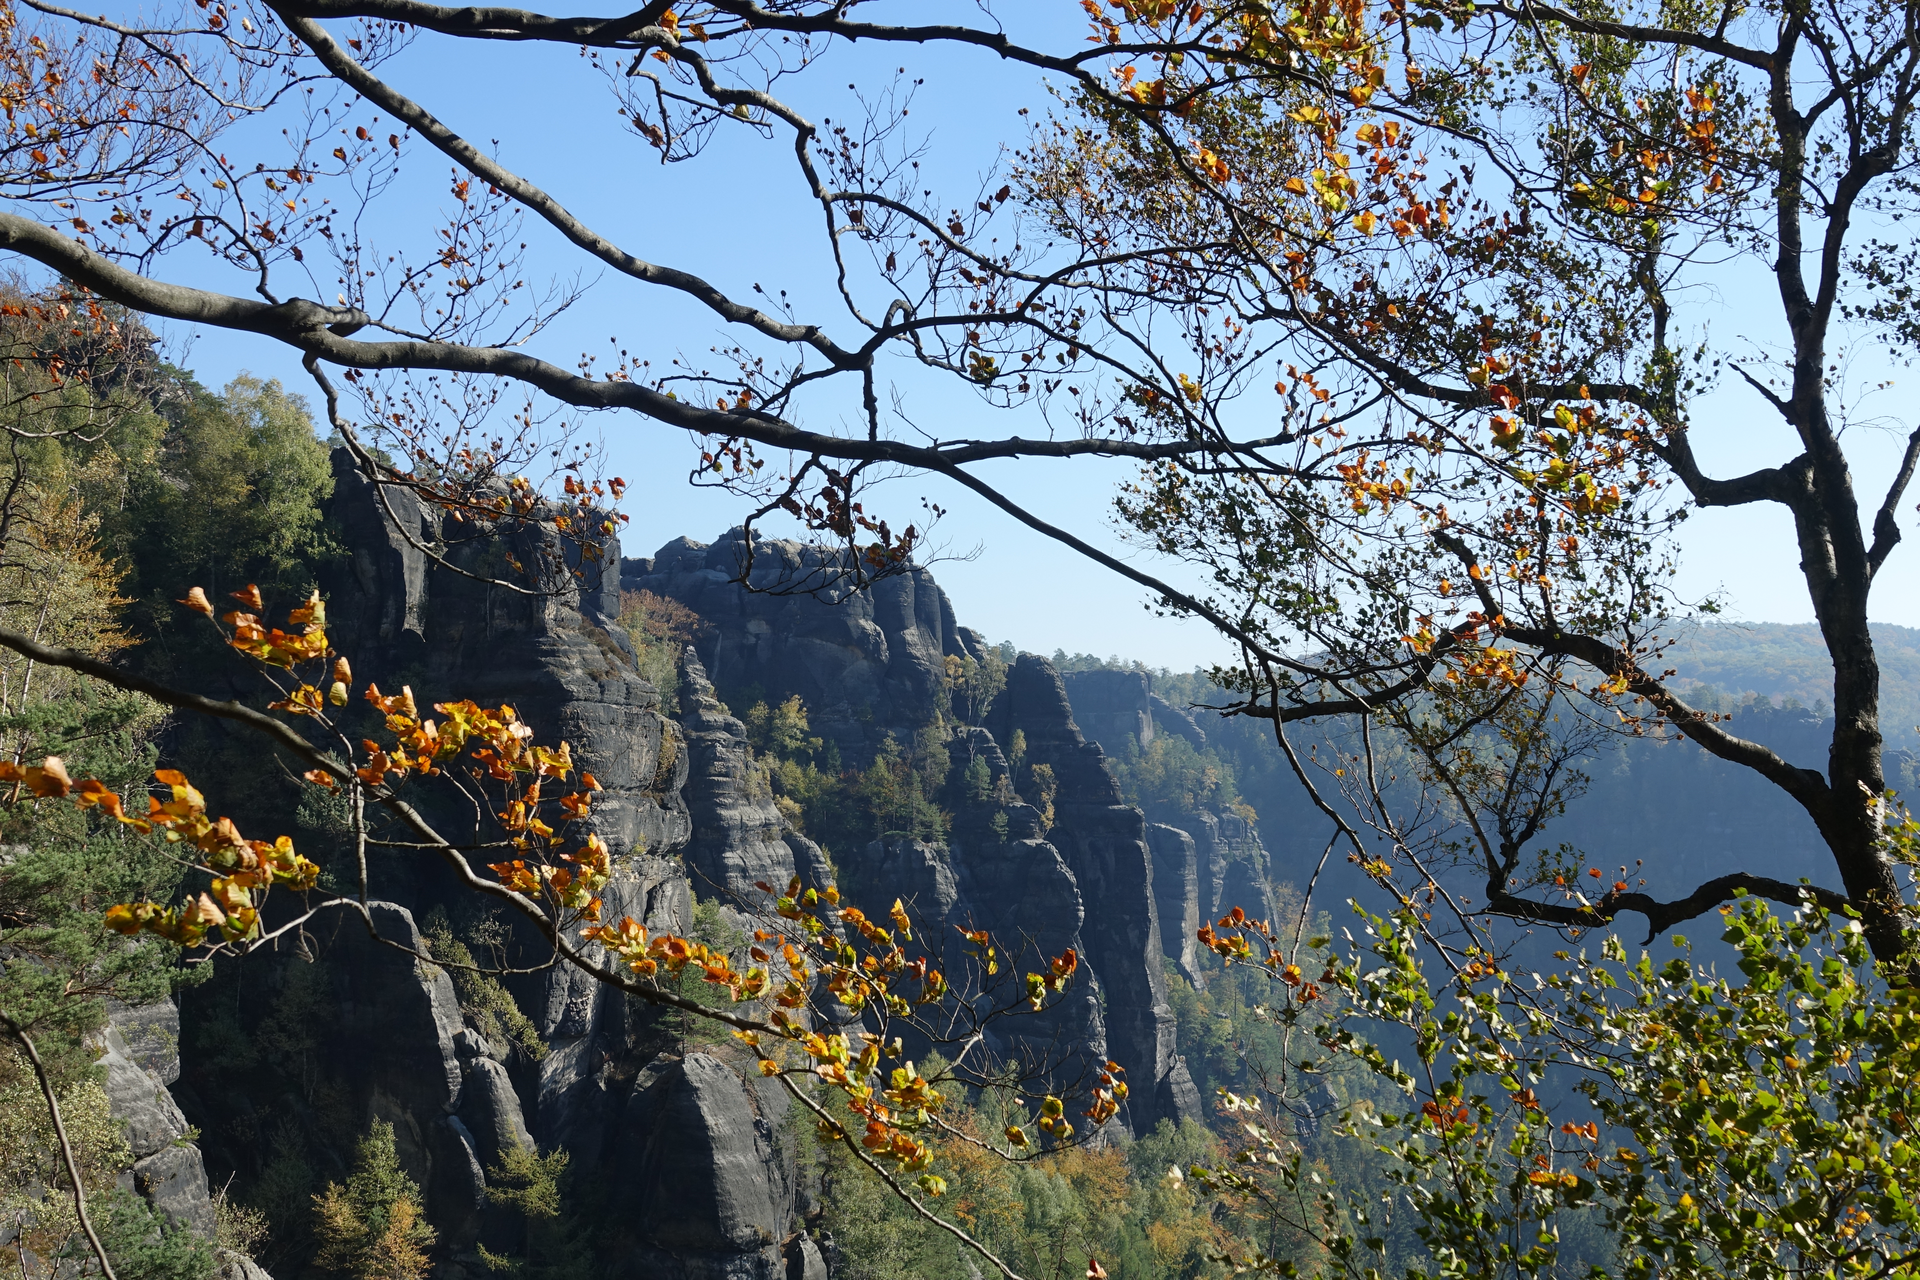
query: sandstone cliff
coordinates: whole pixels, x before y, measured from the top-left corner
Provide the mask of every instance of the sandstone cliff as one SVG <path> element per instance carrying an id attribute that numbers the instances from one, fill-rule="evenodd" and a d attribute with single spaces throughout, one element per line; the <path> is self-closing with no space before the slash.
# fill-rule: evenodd
<path id="1" fill-rule="evenodd" d="M 958 926 L 994 930 L 1014 975 L 1072 947 L 1085 962 L 1068 998 L 1042 1016 L 1005 1022 L 971 1052 L 995 1052 L 1070 1082 L 1110 1055 L 1126 1067 L 1133 1093 L 1117 1124 L 1142 1132 L 1163 1118 L 1198 1117 L 1199 1100 L 1174 1048 L 1162 966 L 1164 910 L 1176 935 L 1187 936 L 1209 866 L 1200 854 L 1172 858 L 1172 882 L 1155 862 L 1166 837 L 1123 801 L 1098 745 L 1081 734 L 1059 676 L 1040 658 L 1021 657 L 991 705 L 956 715 L 948 659 L 989 657 L 924 569 L 852 594 L 824 580 L 833 563 L 794 543 L 754 543 L 749 589 L 736 580 L 749 548 L 734 534 L 709 547 L 681 538 L 649 559 L 621 561 L 617 546 L 571 590 L 519 593 L 486 581 L 511 556 L 525 562 L 556 551 L 521 532 L 462 540 L 402 491 L 380 497 L 338 457 L 330 519 L 351 555 L 326 590 L 335 640 L 362 679 L 412 688 L 421 704 L 455 697 L 512 704 L 544 740 L 565 739 L 605 788 L 592 821 L 616 856 L 606 910 L 676 932 L 739 929 L 761 883 L 844 881 L 850 891 L 903 897 L 935 948 L 957 946 Z M 289 951 L 253 958 L 185 996 L 189 1025 L 175 1098 L 198 1126 L 211 1175 L 292 1206 L 344 1171 L 354 1139 L 376 1118 L 393 1125 L 401 1164 L 424 1191 L 442 1278 L 481 1275 L 480 1251 L 513 1248 L 515 1236 L 487 1193 L 514 1150 L 568 1151 L 573 1185 L 593 1187 L 595 1248 L 611 1265 L 664 1280 L 823 1280 L 826 1265 L 802 1225 L 815 1194 L 798 1171 L 784 1095 L 761 1080 L 737 1046 L 545 960 L 538 938 L 474 904 L 430 858 L 392 852 L 380 875 L 386 899 L 328 919 Z M 951 767 L 940 794 L 950 817 L 938 839 L 889 836 L 822 850 L 774 805 L 765 767 L 715 687 L 799 698 L 848 771 L 868 767 L 889 741 L 923 742 Z M 669 720 L 616 623 L 621 588 L 653 590 L 693 608 L 708 625 L 681 663 L 680 714 Z M 522 970 L 495 996 L 416 955 L 467 945 Z M 427 800 L 435 817 L 457 830 L 458 805 Z"/>

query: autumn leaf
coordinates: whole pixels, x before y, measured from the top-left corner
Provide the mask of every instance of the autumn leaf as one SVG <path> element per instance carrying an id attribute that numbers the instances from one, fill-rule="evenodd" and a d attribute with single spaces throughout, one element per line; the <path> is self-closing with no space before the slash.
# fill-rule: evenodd
<path id="1" fill-rule="evenodd" d="M 189 591 L 186 597 L 178 601 L 193 610 L 209 617 L 214 617 L 214 610 L 202 587 L 194 586 Z"/>

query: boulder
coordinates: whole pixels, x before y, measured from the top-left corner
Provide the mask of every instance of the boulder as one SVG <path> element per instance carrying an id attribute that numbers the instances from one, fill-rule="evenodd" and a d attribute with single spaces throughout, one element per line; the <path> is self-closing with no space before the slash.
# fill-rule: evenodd
<path id="1" fill-rule="evenodd" d="M 622 1120 L 619 1145 L 623 1151 L 615 1202 L 623 1205 L 623 1263 L 632 1273 L 672 1280 L 785 1280 L 789 1268 L 783 1246 L 791 1234 L 794 1196 L 788 1165 L 779 1149 L 777 1130 L 784 1116 L 784 1096 L 763 1091 L 712 1053 L 695 1052 L 678 1061 L 658 1061 L 637 1077 Z"/>

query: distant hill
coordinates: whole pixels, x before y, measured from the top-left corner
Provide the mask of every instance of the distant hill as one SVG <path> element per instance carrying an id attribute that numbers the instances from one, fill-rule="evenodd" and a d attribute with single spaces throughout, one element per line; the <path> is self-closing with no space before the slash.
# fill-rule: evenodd
<path id="1" fill-rule="evenodd" d="M 1706 710 L 1730 710 L 1749 703 L 1756 694 L 1777 706 L 1806 708 L 1822 718 L 1831 715 L 1832 693 L 1831 668 L 1816 624 L 1702 622 L 1690 627 L 1666 652 L 1659 669 L 1674 668 L 1673 684 Z M 1920 629 L 1877 623 L 1871 626 L 1882 673 L 1882 731 L 1889 746 L 1920 750 Z M 1154 671 L 1155 689 L 1177 704 L 1208 700 L 1204 672 L 1181 673 Z M 1123 658 L 1054 652 L 1052 661 L 1061 671 L 1139 667 Z"/>
<path id="2" fill-rule="evenodd" d="M 1778 704 L 1797 703 L 1824 717 L 1831 712 L 1832 688 L 1829 658 L 1815 624 L 1727 623 L 1701 623 L 1676 642 L 1666 655 L 1665 665 L 1678 670 L 1677 685 L 1706 685 L 1735 705 L 1757 693 Z M 1920 662 L 1920 629 L 1875 623 L 1872 628 L 1882 675 L 1882 731 L 1890 746 L 1920 747 Z"/>

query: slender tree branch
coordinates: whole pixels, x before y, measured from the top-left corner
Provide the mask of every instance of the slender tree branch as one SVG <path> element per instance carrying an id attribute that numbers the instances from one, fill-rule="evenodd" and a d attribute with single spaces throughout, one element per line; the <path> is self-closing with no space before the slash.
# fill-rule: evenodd
<path id="1" fill-rule="evenodd" d="M 1499 879 L 1489 878 L 1488 913 L 1563 927 L 1588 928 L 1604 926 L 1622 911 L 1645 915 L 1649 926 L 1646 943 L 1677 923 L 1702 915 L 1744 893 L 1797 907 L 1810 899 L 1830 911 L 1841 912 L 1853 906 L 1847 895 L 1809 884 L 1795 884 L 1745 873 L 1733 873 L 1704 883 L 1683 899 L 1664 902 L 1640 892 L 1611 893 L 1593 906 L 1572 906 L 1539 902 L 1509 893 Z"/>
<path id="2" fill-rule="evenodd" d="M 109 261 L 79 242 L 19 215 L 0 213 L 0 246 L 42 263 L 111 301 L 167 318 L 266 335 L 332 364 L 369 370 L 422 369 L 503 377 L 524 383 L 579 409 L 631 409 L 666 424 L 705 435 L 743 439 L 776 448 L 838 459 L 890 463 L 937 471 L 984 460 L 1026 457 L 1122 457 L 1143 460 L 1230 453 L 1257 447 L 1261 443 L 1190 439 L 1155 444 L 1105 437 L 1058 440 L 1001 439 L 951 442 L 928 447 L 882 438 L 841 437 L 804 430 L 768 414 L 702 408 L 631 381 L 585 377 L 513 350 L 429 341 L 355 341 L 350 336 L 372 322 L 364 311 L 295 299 L 275 305 L 151 279 Z"/>
<path id="3" fill-rule="evenodd" d="M 87 1207 L 85 1193 L 78 1164 L 50 1078 L 35 1045 L 26 1030 L 5 1013 L 0 1013 L 0 1022 L 23 1047 L 34 1070 L 55 1129 L 56 1136 L 71 1183 L 76 1214 L 106 1280 L 117 1280 L 106 1250 L 93 1224 Z"/>
<path id="4" fill-rule="evenodd" d="M 1652 703 L 1679 731 L 1714 755 L 1757 772 L 1791 795 L 1821 826 L 1825 824 L 1833 795 L 1826 779 L 1819 771 L 1791 765 L 1770 749 L 1721 729 L 1707 714 L 1693 708 L 1661 682 L 1641 670 L 1631 654 L 1599 638 L 1542 627 L 1516 626 L 1504 620 L 1504 612 L 1484 577 L 1476 575 L 1479 565 L 1470 548 L 1455 535 L 1440 533 L 1434 539 L 1463 563 L 1487 617 L 1495 620 L 1501 635 L 1548 654 L 1572 657 L 1609 676 L 1624 678 L 1629 692 Z"/>
<path id="5" fill-rule="evenodd" d="M 553 196 L 485 154 L 420 105 L 397 91 L 352 58 L 322 26 L 283 4 L 275 9 L 290 31 L 309 46 L 324 66 L 345 84 L 397 117 L 454 161 L 536 213 L 580 249 L 623 274 L 646 283 L 664 285 L 694 297 L 729 322 L 743 324 L 775 340 L 810 345 L 838 369 L 852 369 L 864 364 L 861 354 L 846 351 L 826 337 L 819 326 L 779 323 L 757 308 L 737 303 L 705 280 L 690 273 L 650 263 L 623 250 L 579 220 Z"/>
<path id="6" fill-rule="evenodd" d="M 1511 18 L 1554 24 L 1585 34 L 1602 36 L 1632 44 L 1642 43 L 1693 48 L 1763 71 L 1769 71 L 1775 66 L 1775 56 L 1765 51 L 1747 48 L 1727 40 L 1720 34 L 1705 35 L 1676 28 L 1652 27 L 1585 18 L 1567 10 L 1530 0 L 1504 0 L 1500 4 L 1483 6 Z"/>

